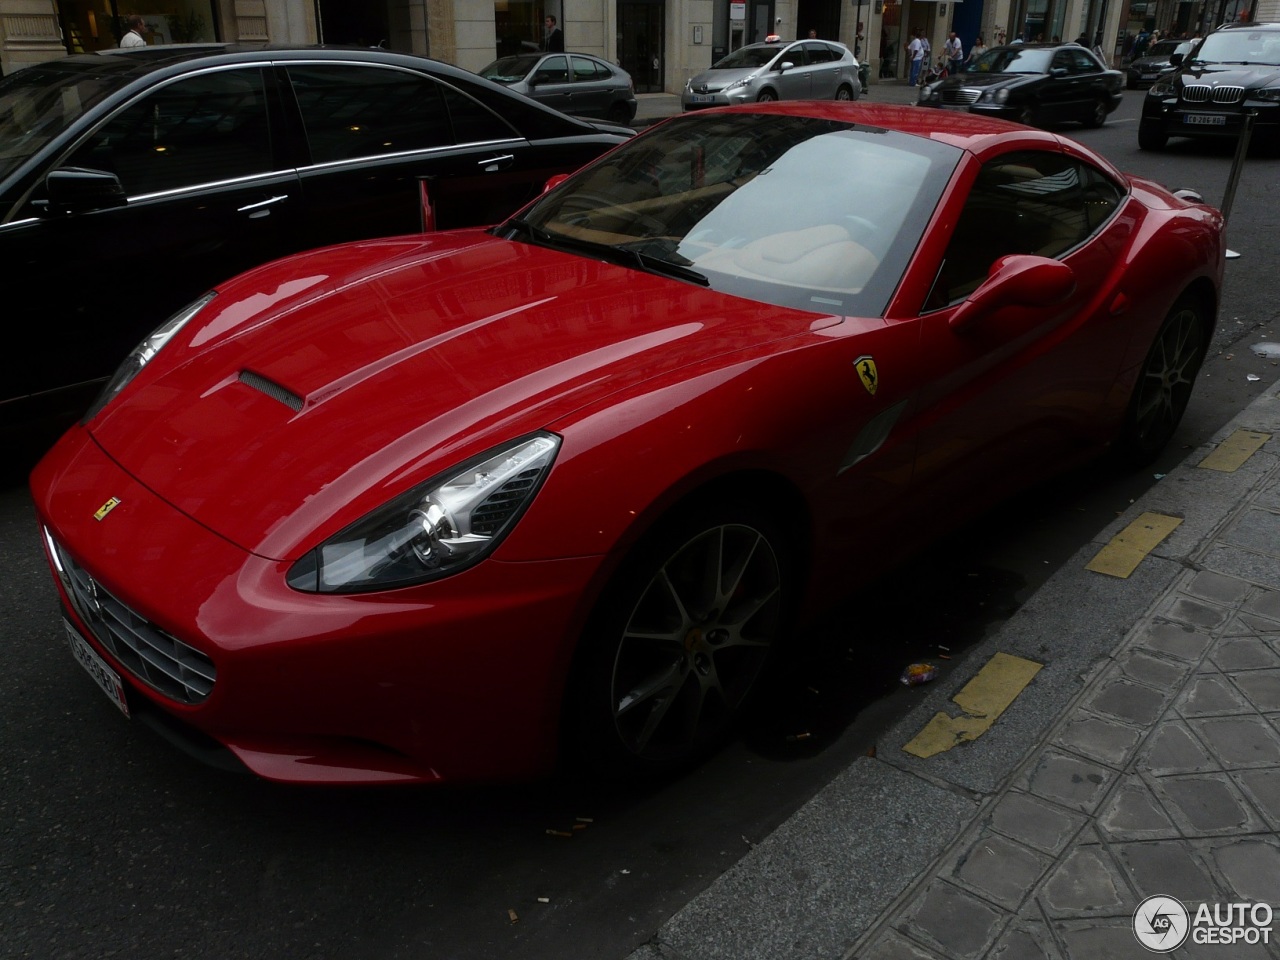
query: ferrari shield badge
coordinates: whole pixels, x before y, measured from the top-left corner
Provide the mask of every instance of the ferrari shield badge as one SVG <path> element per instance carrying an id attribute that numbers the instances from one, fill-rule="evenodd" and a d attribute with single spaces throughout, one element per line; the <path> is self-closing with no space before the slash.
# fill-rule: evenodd
<path id="1" fill-rule="evenodd" d="M 874 396 L 877 390 L 878 382 L 878 371 L 874 359 L 868 355 L 863 355 L 854 361 L 854 365 L 862 382 L 868 393 Z"/>
<path id="2" fill-rule="evenodd" d="M 113 510 L 121 503 L 120 499 L 115 497 L 110 497 L 94 514 L 95 521 L 101 521 Z"/>

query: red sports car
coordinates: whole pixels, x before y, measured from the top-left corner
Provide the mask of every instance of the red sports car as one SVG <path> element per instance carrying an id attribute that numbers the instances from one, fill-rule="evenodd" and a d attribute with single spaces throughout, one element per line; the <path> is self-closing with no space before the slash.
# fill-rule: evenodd
<path id="1" fill-rule="evenodd" d="M 1168 441 L 1183 412 L 1215 322 L 1225 255 L 1219 211 L 1121 172 L 1064 137 L 966 114 L 815 101 L 691 113 L 651 129 L 549 190 L 515 218 L 495 227 L 353 243 L 287 258 L 232 279 L 168 321 L 134 352 L 90 413 L 38 465 L 31 482 L 74 653 L 120 709 L 270 779 L 312 784 L 455 781 L 533 776 L 569 753 L 635 771 L 677 770 L 725 738 L 780 646 L 797 640 L 819 603 L 1013 490 L 1109 448 L 1142 462 Z"/>

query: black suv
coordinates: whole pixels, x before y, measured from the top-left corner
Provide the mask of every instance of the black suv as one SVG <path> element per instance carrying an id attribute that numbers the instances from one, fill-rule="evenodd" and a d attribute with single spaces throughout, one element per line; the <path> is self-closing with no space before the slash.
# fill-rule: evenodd
<path id="1" fill-rule="evenodd" d="M 1236 138 L 1242 130 L 1246 112 L 1255 113 L 1254 137 L 1275 139 L 1280 132 L 1280 23 L 1241 23 L 1225 25 L 1204 39 L 1184 57 L 1174 54 L 1171 60 L 1176 70 L 1159 78 L 1145 96 L 1138 135 L 1139 147 L 1145 150 L 1162 150 L 1170 136 Z"/>

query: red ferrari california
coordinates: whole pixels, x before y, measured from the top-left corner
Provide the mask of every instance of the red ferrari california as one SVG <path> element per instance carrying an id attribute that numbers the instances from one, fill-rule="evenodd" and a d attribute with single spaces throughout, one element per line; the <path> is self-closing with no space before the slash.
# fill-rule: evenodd
<path id="1" fill-rule="evenodd" d="M 1149 461 L 1174 432 L 1211 338 L 1223 272 L 1223 222 L 1218 210 L 1128 175 L 1070 139 L 986 118 L 908 107 L 793 102 L 686 114 L 649 130 L 551 189 L 498 227 L 357 242 L 283 259 L 230 280 L 165 322 L 127 360 L 89 414 L 37 466 L 31 483 L 73 653 L 121 711 L 271 780 L 316 784 L 458 781 L 532 776 L 570 755 L 641 773 L 678 770 L 725 738 L 781 647 L 798 641 L 819 605 L 919 546 L 925 531 L 957 523 L 1018 488 L 1105 451 Z"/>

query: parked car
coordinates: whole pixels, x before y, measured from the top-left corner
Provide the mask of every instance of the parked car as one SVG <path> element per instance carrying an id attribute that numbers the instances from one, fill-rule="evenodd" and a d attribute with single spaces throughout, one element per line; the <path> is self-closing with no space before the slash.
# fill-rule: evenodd
<path id="1" fill-rule="evenodd" d="M 6 352 L 0 389 L 0 436 L 33 429 L 46 418 L 64 422 L 84 411 L 122 357 L 158 322 L 220 280 L 267 260 L 322 244 L 423 230 L 423 183 L 436 227 L 495 223 L 538 194 L 549 177 L 574 169 L 633 135 L 631 130 L 567 117 L 457 68 L 428 59 L 367 49 L 239 49 L 218 45 L 82 55 L 27 67 L 0 80 L 0 262 L 10 295 L 4 311 L 9 340 L 24 347 Z"/>
<path id="2" fill-rule="evenodd" d="M 1174 53 L 1186 54 L 1192 46 L 1191 41 L 1173 39 L 1159 41 L 1143 56 L 1133 60 L 1126 66 L 1126 88 L 1131 89 L 1148 86 L 1156 80 L 1159 75 L 1172 68 L 1171 58 Z"/>
<path id="3" fill-rule="evenodd" d="M 1176 431 L 1215 325 L 1225 256 L 1220 212 L 1122 173 L 1099 155 L 1062 137 L 989 118 L 891 106 L 808 102 L 690 112 L 652 128 L 565 180 L 501 226 L 336 246 L 274 262 L 219 285 L 159 328 L 125 363 L 93 411 L 38 464 L 30 483 L 75 656 L 118 708 L 274 780 L 308 783 L 455 781 L 533 776 L 563 756 L 639 773 L 676 772 L 725 739 L 782 650 L 801 640 L 824 604 L 1005 495 L 1104 451 L 1147 463 Z"/>
<path id="4" fill-rule="evenodd" d="M 682 109 L 686 111 L 710 107 L 782 100 L 815 99 L 857 100 L 863 89 L 858 62 L 848 48 L 837 42 L 818 40 L 804 40 L 790 43 L 769 42 L 746 45 L 731 53 L 686 82 L 681 98 Z"/>
<path id="5" fill-rule="evenodd" d="M 629 123 L 636 115 L 637 105 L 632 77 L 619 66 L 589 55 L 577 53 L 530 53 L 500 58 L 478 72 L 481 76 L 568 114 L 605 119 L 622 124 Z"/>
<path id="6" fill-rule="evenodd" d="M 1078 121 L 1092 127 L 1100 127 L 1123 100 L 1124 74 L 1105 67 L 1092 51 L 1074 43 L 1062 44 L 1015 44 L 991 48 L 966 66 L 962 72 L 922 86 L 918 99 L 919 105 L 961 110 L 1014 120 L 1027 125 L 1051 125 L 1064 121 Z"/>
<path id="7" fill-rule="evenodd" d="M 1144 99 L 1138 133 L 1138 145 L 1143 150 L 1161 150 L 1170 137 L 1237 139 L 1243 129 L 1246 112 L 1255 114 L 1252 137 L 1275 144 L 1280 143 L 1280 23 L 1229 23 L 1207 37 L 1184 58 L 1173 55 L 1174 70 L 1155 82 Z"/>

